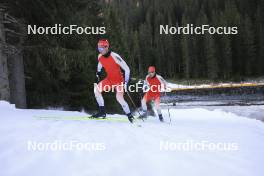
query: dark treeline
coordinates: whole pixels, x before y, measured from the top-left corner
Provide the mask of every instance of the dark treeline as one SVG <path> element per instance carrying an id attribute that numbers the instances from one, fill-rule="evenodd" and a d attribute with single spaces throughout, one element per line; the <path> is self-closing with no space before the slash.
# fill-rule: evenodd
<path id="1" fill-rule="evenodd" d="M 95 107 L 96 103 L 93 96 L 93 83 L 95 79 L 95 67 L 97 63 L 97 54 L 96 47 L 97 41 L 100 36 L 92 35 L 27 35 L 23 45 L 23 53 L 25 73 L 27 102 L 28 107 L 67 106 L 70 108 L 91 107 Z M 44 27 L 49 26 L 54 26 L 54 24 L 63 24 L 65 27 L 73 24 L 80 26 L 102 26 L 103 20 L 99 15 L 101 13 L 101 8 L 97 0 L 82 1 L 62 0 L 16 0 L 12 1 L 6 0 L 1 0 L 6 8 L 6 13 L 10 14 L 24 22 L 26 30 L 28 24 L 40 26 Z"/>
<path id="2" fill-rule="evenodd" d="M 264 0 L 164 0 L 143 0 L 139 1 L 123 0 L 113 0 L 111 4 L 111 13 L 113 13 L 119 23 L 125 46 L 129 52 L 127 56 L 134 67 L 134 74 L 143 76 L 148 65 L 153 64 L 158 66 L 158 69 L 164 76 L 172 78 L 192 78 L 197 79 L 201 78 L 218 79 L 236 79 L 240 80 L 244 77 L 248 77 L 264 75 Z M 160 35 L 159 30 L 159 25 L 167 25 L 174 26 L 186 26 L 186 24 L 194 24 L 194 26 L 200 26 L 207 23 L 211 26 L 238 26 L 238 35 Z"/>
<path id="3" fill-rule="evenodd" d="M 156 65 L 158 72 L 166 78 L 179 79 L 241 80 L 246 77 L 264 76 L 264 0 L 140 0 L 11 0 L 0 0 L 0 4 L 4 7 L 6 13 L 23 22 L 25 26 L 29 24 L 41 26 L 54 26 L 54 24 L 61 24 L 65 26 L 73 24 L 80 26 L 106 26 L 106 35 L 25 35 L 19 45 L 23 57 L 24 69 L 25 75 L 19 78 L 25 78 L 27 102 L 28 107 L 62 106 L 77 109 L 81 108 L 92 109 L 97 106 L 93 94 L 93 83 L 95 79 L 95 75 L 97 60 L 97 39 L 102 38 L 108 38 L 113 50 L 120 54 L 127 62 L 131 69 L 132 77 L 144 79 L 148 65 Z M 159 25 L 184 26 L 189 23 L 196 25 L 208 24 L 212 26 L 238 26 L 238 35 L 159 35 Z M 105 96 L 107 102 L 113 101 L 113 94 Z M 5 35 L 17 35 L 13 32 L 5 31 Z M 119 105 L 113 103 L 109 103 L 111 108 Z M 10 28 L 7 23 L 3 23 L 5 28 Z M 14 37 L 12 44 L 17 47 Z"/>

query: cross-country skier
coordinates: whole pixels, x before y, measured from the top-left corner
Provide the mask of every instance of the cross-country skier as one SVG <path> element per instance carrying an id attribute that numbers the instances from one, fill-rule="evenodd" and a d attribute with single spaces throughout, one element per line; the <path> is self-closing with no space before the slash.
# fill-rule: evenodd
<path id="1" fill-rule="evenodd" d="M 141 118 L 146 118 L 147 114 L 147 103 L 154 101 L 154 107 L 157 111 L 159 118 L 159 119 L 162 123 L 164 121 L 163 118 L 160 107 L 160 96 L 162 89 L 167 89 L 167 83 L 160 75 L 156 74 L 155 68 L 154 66 L 150 66 L 148 69 L 148 75 L 146 76 L 145 83 L 144 87 L 148 86 L 148 90 L 141 101 L 141 105 L 142 107 L 143 113 L 141 116 Z"/>
<path id="2" fill-rule="evenodd" d="M 99 51 L 97 71 L 96 76 L 100 79 L 102 69 L 103 67 L 107 75 L 104 79 L 100 81 L 97 85 L 95 83 L 94 91 L 95 97 L 99 106 L 99 112 L 93 115 L 92 116 L 92 117 L 97 118 L 101 117 L 105 118 L 106 114 L 104 104 L 104 100 L 102 96 L 102 92 L 105 91 L 109 91 L 109 89 L 114 89 L 116 93 L 116 98 L 119 103 L 122 107 L 127 116 L 129 121 L 133 123 L 134 118 L 131 113 L 130 109 L 127 103 L 124 99 L 124 86 L 126 87 L 128 83 L 130 74 L 130 70 L 128 66 L 124 60 L 118 54 L 114 52 L 109 49 L 109 44 L 108 40 L 104 39 L 100 39 L 98 43 L 98 51 Z M 124 72 L 124 76 L 123 74 L 121 70 L 125 71 Z"/>

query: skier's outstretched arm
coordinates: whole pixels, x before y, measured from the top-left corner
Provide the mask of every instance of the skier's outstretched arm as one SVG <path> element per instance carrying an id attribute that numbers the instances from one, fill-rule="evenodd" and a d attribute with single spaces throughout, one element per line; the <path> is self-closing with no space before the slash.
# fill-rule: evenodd
<path id="1" fill-rule="evenodd" d="M 100 73 L 102 69 L 102 65 L 99 61 L 100 56 L 101 58 L 101 54 L 99 54 L 98 57 L 98 61 L 97 70 L 97 74 L 99 71 Z"/>
<path id="2" fill-rule="evenodd" d="M 96 72 L 97 82 L 101 81 L 100 80 L 100 77 L 103 66 L 102 65 L 99 61 L 99 56 L 100 58 L 101 54 L 99 54 L 98 59 L 97 71 Z"/>
<path id="3" fill-rule="evenodd" d="M 157 75 L 157 77 L 159 80 L 163 85 L 165 90 L 168 90 L 166 89 L 170 87 L 168 87 L 168 83 L 162 76 L 158 75 Z"/>
<path id="4" fill-rule="evenodd" d="M 102 68 L 102 65 L 99 61 L 97 67 L 97 72 L 101 72 Z"/>
<path id="5" fill-rule="evenodd" d="M 128 66 L 125 61 L 121 58 L 121 56 L 116 53 L 112 52 L 111 54 L 115 61 L 121 68 L 123 71 L 124 69 L 125 75 L 125 83 L 128 83 L 130 76 L 130 70 Z"/>
<path id="6" fill-rule="evenodd" d="M 143 83 L 143 91 L 146 92 L 147 92 L 150 87 L 148 80 L 147 81 L 148 76 L 147 75 Z"/>

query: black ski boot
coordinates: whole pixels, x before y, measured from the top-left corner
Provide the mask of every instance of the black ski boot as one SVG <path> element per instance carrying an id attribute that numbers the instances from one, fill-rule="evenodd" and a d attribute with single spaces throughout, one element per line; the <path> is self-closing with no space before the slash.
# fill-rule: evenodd
<path id="1" fill-rule="evenodd" d="M 164 122 L 164 120 L 162 114 L 159 114 L 159 118 L 160 122 Z"/>
<path id="2" fill-rule="evenodd" d="M 147 111 L 143 111 L 142 113 L 138 118 L 142 119 L 146 119 L 147 117 Z"/>
<path id="3" fill-rule="evenodd" d="M 99 106 L 99 112 L 95 114 L 92 115 L 91 118 L 101 118 L 99 117 L 105 118 L 106 116 L 105 110 L 104 106 Z"/>
<path id="4" fill-rule="evenodd" d="M 128 118 L 128 119 L 132 124 L 134 122 L 134 118 L 132 114 L 131 113 L 127 113 L 129 114 L 126 114 Z"/>

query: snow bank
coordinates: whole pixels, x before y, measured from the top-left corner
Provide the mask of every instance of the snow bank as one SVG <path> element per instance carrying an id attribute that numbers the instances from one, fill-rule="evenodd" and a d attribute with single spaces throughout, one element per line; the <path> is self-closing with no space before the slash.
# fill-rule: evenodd
<path id="1" fill-rule="evenodd" d="M 13 104 L 8 103 L 10 102 L 0 100 L 0 108 L 1 110 L 8 109 L 15 109 L 15 105 Z"/>
<path id="2" fill-rule="evenodd" d="M 161 124 L 157 118 L 151 117 L 139 127 L 132 126 L 127 122 L 113 122 L 89 120 L 63 120 L 63 117 L 81 117 L 88 116 L 84 113 L 49 110 L 19 110 L 5 102 L 0 102 L 0 172 L 1 176 L 45 175 L 85 176 L 89 175 L 104 176 L 116 176 L 123 175 L 130 176 L 139 175 L 166 176 L 175 175 L 194 176 L 198 175 L 213 176 L 262 176 L 264 159 L 264 125 L 259 121 L 240 117 L 236 115 L 219 110 L 210 111 L 202 108 L 192 109 L 175 109 L 170 111 L 173 124 Z M 48 148 L 41 150 L 42 146 L 48 143 L 51 145 L 68 144 L 72 142 L 94 146 L 88 150 L 78 150 L 74 148 L 70 150 L 63 150 Z M 203 146 L 207 144 L 214 146 L 224 144 L 230 147 L 224 150 L 204 147 L 205 149 L 186 147 L 199 144 Z M 51 116 L 61 117 L 62 119 L 39 120 L 36 116 Z M 29 144 L 35 144 L 41 146 L 36 150 L 32 150 Z M 164 117 L 168 122 L 168 110 L 163 110 Z M 122 115 L 110 115 L 114 117 Z"/>

